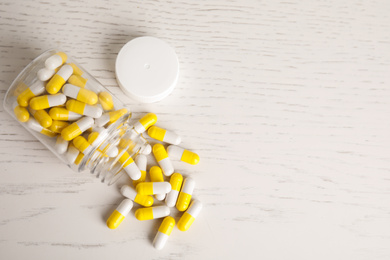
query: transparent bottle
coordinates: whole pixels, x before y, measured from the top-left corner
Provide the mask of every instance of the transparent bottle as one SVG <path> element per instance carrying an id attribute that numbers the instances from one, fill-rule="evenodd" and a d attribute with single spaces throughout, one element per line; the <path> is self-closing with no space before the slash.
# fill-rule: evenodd
<path id="1" fill-rule="evenodd" d="M 74 118 L 69 115 L 68 120 L 57 120 L 51 119 L 36 121 L 42 117 L 56 115 L 51 109 L 68 109 L 68 103 L 35 111 L 31 107 L 31 89 L 40 94 L 33 96 L 54 96 L 47 92 L 47 85 L 54 76 L 45 81 L 40 80 L 49 75 L 38 76 L 40 70 L 46 67 L 45 63 L 48 58 L 59 53 L 64 53 L 59 50 L 51 49 L 41 54 L 26 66 L 15 79 L 9 88 L 5 96 L 4 103 L 5 110 L 36 138 L 62 161 L 77 172 L 90 172 L 109 185 L 113 184 L 125 171 L 126 166 L 139 153 L 149 153 L 151 149 L 146 139 L 140 134 L 134 130 L 131 118 L 131 112 L 124 108 L 123 103 L 112 94 L 74 60 L 68 56 L 63 64 L 55 70 L 55 74 L 65 65 L 71 64 L 73 80 L 66 79 L 64 85 L 70 82 L 84 89 L 90 90 L 99 96 L 97 103 L 92 105 L 93 109 L 101 111 L 102 116 L 93 118 L 93 124 L 77 138 L 67 141 L 61 138 L 62 129 L 81 119 L 89 116 L 72 114 Z M 107 113 L 121 110 L 120 118 L 106 123 L 101 118 Z M 112 101 L 113 107 L 108 107 L 104 104 L 104 97 L 109 97 Z M 66 101 L 74 102 L 75 98 L 67 96 Z M 21 98 L 23 95 L 28 97 L 27 101 Z M 64 86 L 62 88 L 56 95 L 64 91 Z M 49 73 L 54 73 L 50 68 Z M 83 152 L 78 148 L 82 147 Z M 60 94 L 61 98 L 65 95 Z M 86 145 L 84 140 L 88 141 Z M 58 148 L 62 145 L 62 149 Z"/>

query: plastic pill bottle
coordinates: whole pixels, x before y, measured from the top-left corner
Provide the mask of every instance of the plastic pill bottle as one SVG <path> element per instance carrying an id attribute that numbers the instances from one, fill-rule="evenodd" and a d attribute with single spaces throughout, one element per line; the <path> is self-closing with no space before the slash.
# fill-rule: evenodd
<path id="1" fill-rule="evenodd" d="M 14 118 L 28 131 L 62 161 L 77 172 L 90 172 L 109 185 L 113 184 L 125 171 L 123 170 L 138 153 L 150 153 L 150 146 L 145 138 L 134 130 L 130 111 L 125 109 L 123 103 L 113 95 L 73 59 L 67 55 L 64 62 L 58 68 L 42 71 L 42 69 L 47 68 L 47 59 L 63 51 L 52 49 L 41 54 L 26 66 L 15 79 L 6 93 L 3 105 L 6 111 Z M 99 97 L 97 103 L 90 106 L 101 111 L 102 116 L 88 117 L 93 119 L 93 124 L 88 123 L 88 129 L 71 140 L 65 141 L 61 135 L 61 127 L 69 126 L 88 116 L 71 114 L 77 118 L 69 116 L 68 120 L 56 120 L 48 117 L 44 125 L 40 124 L 39 117 L 56 114 L 56 111 L 63 111 L 67 110 L 68 103 L 63 103 L 63 97 L 64 87 L 56 94 L 62 98 L 57 98 L 61 104 L 40 110 L 32 110 L 31 105 L 31 99 L 38 96 L 54 96 L 47 92 L 47 85 L 57 72 L 65 65 L 71 65 L 73 71 L 70 77 L 66 79 L 64 85 L 70 83 L 93 92 Z M 98 124 L 101 117 L 119 110 L 123 111 L 121 116 L 114 121 L 103 124 Z M 66 96 L 66 102 L 75 102 L 75 97 Z M 113 107 L 107 107 L 104 103 L 107 96 Z M 27 96 L 27 102 L 20 99 L 22 95 Z M 41 78 L 48 79 L 44 82 Z M 38 89 L 39 94 L 35 95 Z M 58 62 L 60 58 L 56 57 Z M 54 108 L 58 110 L 51 111 Z"/>

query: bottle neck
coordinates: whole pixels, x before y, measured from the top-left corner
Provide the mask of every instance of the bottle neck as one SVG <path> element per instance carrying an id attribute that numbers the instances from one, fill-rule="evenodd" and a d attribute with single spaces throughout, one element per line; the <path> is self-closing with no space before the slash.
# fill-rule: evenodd
<path id="1" fill-rule="evenodd" d="M 91 144 L 92 148 L 87 154 L 85 154 L 78 168 L 78 172 L 88 170 L 98 178 L 109 185 L 114 183 L 123 175 L 122 166 L 132 157 L 134 157 L 147 146 L 148 142 L 142 135 L 137 133 L 130 121 L 131 117 L 131 113 L 127 113 L 107 128 L 103 128 L 98 131 L 99 135 L 93 143 Z M 126 152 L 131 157 L 123 156 Z M 129 158 L 124 161 L 123 158 Z"/>

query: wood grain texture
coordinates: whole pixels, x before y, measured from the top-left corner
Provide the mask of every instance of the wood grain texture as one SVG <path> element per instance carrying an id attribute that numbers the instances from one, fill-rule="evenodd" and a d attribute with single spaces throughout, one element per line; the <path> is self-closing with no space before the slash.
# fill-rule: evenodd
<path id="1" fill-rule="evenodd" d="M 182 136 L 182 146 L 196 151 L 202 158 L 196 167 L 175 163 L 176 170 L 196 178 L 197 184 L 194 196 L 206 203 L 202 213 L 188 232 L 173 231 L 168 244 L 163 251 L 155 251 L 150 244 L 161 221 L 138 222 L 132 213 L 118 230 L 112 231 L 105 226 L 105 220 L 121 200 L 118 188 L 125 179 L 113 187 L 106 186 L 90 175 L 73 173 L 7 114 L 1 106 L 0 137 L 0 259 L 101 259 L 131 257 L 135 259 L 315 259 L 390 259 L 390 76 L 390 2 L 383 0 L 363 1 L 308 1 L 102 1 L 20 1 L 1 0 L 0 5 L 0 94 L 1 101 L 9 85 L 19 72 L 35 57 L 46 49 L 57 47 L 67 52 L 128 106 L 136 118 L 149 111 L 157 113 L 162 126 L 173 130 Z M 128 40 L 145 35 L 159 37 L 174 47 L 180 60 L 181 72 L 178 86 L 168 98 L 156 104 L 139 104 L 123 96 L 115 81 L 114 65 L 117 53 Z"/>

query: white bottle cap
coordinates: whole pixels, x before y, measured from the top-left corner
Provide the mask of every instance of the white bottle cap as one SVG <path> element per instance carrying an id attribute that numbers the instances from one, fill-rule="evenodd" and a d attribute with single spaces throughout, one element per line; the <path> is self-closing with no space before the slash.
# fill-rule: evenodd
<path id="1" fill-rule="evenodd" d="M 130 97 L 137 101 L 144 103 L 150 103 L 160 101 L 171 93 L 175 87 L 179 76 L 179 62 L 175 51 L 165 42 L 159 39 L 152 37 L 146 36 L 133 39 L 123 46 L 117 57 L 115 68 L 117 81 L 122 90 Z"/>

